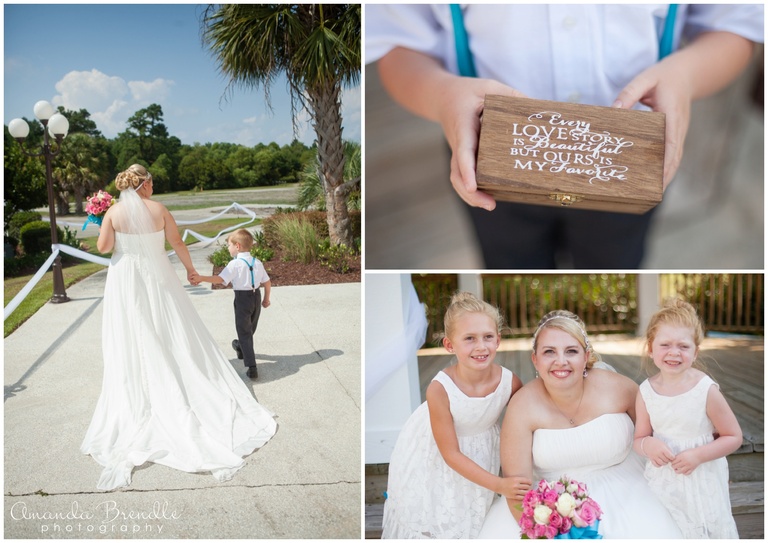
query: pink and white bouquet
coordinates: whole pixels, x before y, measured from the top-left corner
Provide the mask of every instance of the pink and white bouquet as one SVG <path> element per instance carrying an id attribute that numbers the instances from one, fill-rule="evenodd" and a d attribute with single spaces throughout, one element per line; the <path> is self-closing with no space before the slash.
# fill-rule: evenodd
<path id="1" fill-rule="evenodd" d="M 522 539 L 551 539 L 555 538 L 572 539 L 603 539 L 598 533 L 599 521 L 602 517 L 602 511 L 598 504 L 589 496 L 585 484 L 563 476 L 556 481 L 541 480 L 536 488 L 529 490 L 523 500 L 522 509 L 523 515 L 520 521 Z"/>
<path id="2" fill-rule="evenodd" d="M 83 231 L 90 222 L 100 226 L 102 223 L 103 218 L 107 211 L 115 202 L 114 198 L 107 192 L 100 190 L 98 192 L 87 198 L 87 203 L 85 207 L 86 212 L 88 215 L 87 219 L 83 226 Z"/>

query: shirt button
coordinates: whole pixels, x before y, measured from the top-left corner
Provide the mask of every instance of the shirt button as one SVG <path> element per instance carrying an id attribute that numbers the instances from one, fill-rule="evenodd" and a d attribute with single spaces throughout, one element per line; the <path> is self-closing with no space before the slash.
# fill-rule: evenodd
<path id="1" fill-rule="evenodd" d="M 571 16 L 568 16 L 563 19 L 563 27 L 566 29 L 571 29 L 576 26 L 577 22 L 575 18 Z"/>
<path id="2" fill-rule="evenodd" d="M 577 103 L 581 100 L 581 96 L 580 92 L 576 91 L 569 94 L 568 99 L 569 102 L 573 103 Z"/>

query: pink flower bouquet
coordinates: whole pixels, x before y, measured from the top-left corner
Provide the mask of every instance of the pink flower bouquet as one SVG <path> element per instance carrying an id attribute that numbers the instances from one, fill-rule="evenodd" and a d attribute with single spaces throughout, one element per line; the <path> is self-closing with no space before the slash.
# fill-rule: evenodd
<path id="1" fill-rule="evenodd" d="M 107 211 L 115 202 L 115 201 L 111 194 L 101 190 L 87 198 L 87 203 L 85 209 L 88 215 L 87 219 L 83 226 L 82 230 L 84 230 L 89 223 L 93 223 L 99 226 L 101 225 L 103 218 Z"/>
<path id="2" fill-rule="evenodd" d="M 559 480 L 550 482 L 542 479 L 537 487 L 528 491 L 523 501 L 522 507 L 523 515 L 520 521 L 522 539 L 551 539 L 555 538 L 572 539 L 603 539 L 598 533 L 599 521 L 602 517 L 602 510 L 596 502 L 589 497 L 585 484 L 563 476 Z"/>

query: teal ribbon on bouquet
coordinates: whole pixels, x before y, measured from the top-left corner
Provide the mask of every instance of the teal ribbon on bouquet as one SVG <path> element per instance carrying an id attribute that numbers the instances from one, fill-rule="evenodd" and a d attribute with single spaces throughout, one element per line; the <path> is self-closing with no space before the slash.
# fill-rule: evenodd
<path id="1" fill-rule="evenodd" d="M 83 225 L 82 230 L 84 231 L 89 223 L 93 223 L 98 226 L 100 227 L 102 223 L 103 220 L 103 216 L 92 215 L 88 215 L 86 220 L 84 224 Z"/>
<path id="2" fill-rule="evenodd" d="M 598 520 L 588 526 L 581 528 L 573 526 L 566 534 L 559 534 L 554 537 L 557 539 L 601 539 L 604 537 L 598 533 L 598 530 L 600 521 Z"/>

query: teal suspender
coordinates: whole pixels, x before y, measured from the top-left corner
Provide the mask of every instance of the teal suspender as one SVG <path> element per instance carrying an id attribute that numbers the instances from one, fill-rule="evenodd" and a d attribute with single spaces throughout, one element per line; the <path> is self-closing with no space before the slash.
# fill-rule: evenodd
<path id="1" fill-rule="evenodd" d="M 468 37 L 464 23 L 461 8 L 459 4 L 450 4 L 456 49 L 459 74 L 466 77 L 477 77 L 472 55 L 469 48 Z M 678 7 L 678 4 L 670 4 L 665 22 L 663 32 L 659 44 L 659 60 L 663 59 L 671 53 L 673 48 L 675 25 Z"/>
<path id="2" fill-rule="evenodd" d="M 254 257 L 250 265 L 244 258 L 238 258 L 241 260 L 245 262 L 248 266 L 250 271 L 251 277 L 251 281 L 253 290 L 256 290 L 254 272 L 255 259 Z"/>
<path id="3" fill-rule="evenodd" d="M 674 34 L 676 18 L 677 14 L 678 4 L 670 4 L 665 22 L 664 27 L 659 46 L 659 60 L 661 60 L 670 54 L 673 50 Z"/>
<path id="4" fill-rule="evenodd" d="M 450 4 L 456 48 L 459 74 L 466 77 L 477 77 L 472 55 L 469 49 L 468 38 L 464 24 L 460 4 Z"/>

